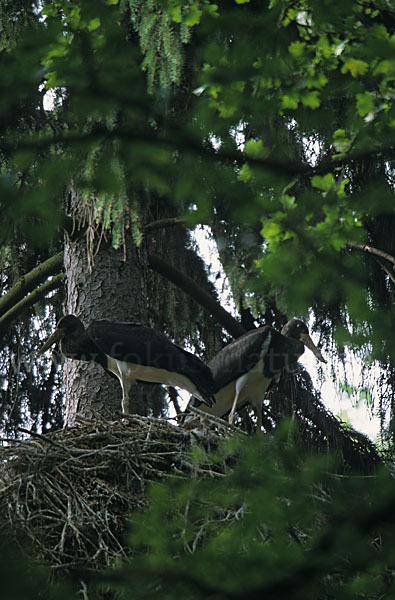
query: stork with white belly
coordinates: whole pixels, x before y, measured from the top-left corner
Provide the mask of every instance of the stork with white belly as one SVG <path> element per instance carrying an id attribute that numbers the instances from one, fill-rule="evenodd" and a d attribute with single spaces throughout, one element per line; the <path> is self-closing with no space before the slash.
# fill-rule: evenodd
<path id="1" fill-rule="evenodd" d="M 38 356 L 55 343 L 59 341 L 62 354 L 68 358 L 86 361 L 93 361 L 101 365 L 105 370 L 119 379 L 122 389 L 122 412 L 130 413 L 129 398 L 129 391 L 132 384 L 137 381 L 142 381 L 179 387 L 198 397 L 201 402 L 205 403 L 210 407 L 214 401 L 214 381 L 210 370 L 198 357 L 174 344 L 161 332 L 141 324 L 108 320 L 104 319 L 92 321 L 86 329 L 80 319 L 73 315 L 66 315 L 60 319 L 54 332 L 39 350 Z"/>
<path id="2" fill-rule="evenodd" d="M 280 333 L 269 325 L 249 331 L 223 348 L 208 364 L 215 380 L 215 402 L 211 407 L 205 406 L 200 406 L 201 402 L 196 398 L 192 398 L 188 406 L 197 407 L 209 414 L 220 417 L 228 416 L 229 423 L 233 423 L 236 410 L 249 403 L 252 407 L 257 417 L 257 432 L 262 429 L 262 406 L 266 392 L 271 384 L 278 382 L 283 371 L 291 371 L 295 369 L 297 361 L 304 351 L 305 347 L 309 348 L 320 362 L 326 362 L 320 351 L 315 345 L 310 336 L 306 325 L 298 319 L 292 319 L 285 324 Z"/>

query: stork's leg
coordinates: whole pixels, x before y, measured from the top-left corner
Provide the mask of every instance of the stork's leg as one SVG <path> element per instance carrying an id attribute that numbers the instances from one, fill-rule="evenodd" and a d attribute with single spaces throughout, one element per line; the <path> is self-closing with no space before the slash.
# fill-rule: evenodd
<path id="1" fill-rule="evenodd" d="M 120 378 L 122 389 L 122 413 L 126 414 L 131 412 L 130 403 L 129 393 L 131 386 L 134 382 L 134 380 L 131 380 L 126 376 L 122 374 L 121 378 Z"/>
<path id="2" fill-rule="evenodd" d="M 246 376 L 244 375 L 243 375 L 236 380 L 235 387 L 235 394 L 233 403 L 228 419 L 229 424 L 233 425 L 236 410 L 237 408 L 239 398 L 242 390 L 247 380 Z"/>
<path id="3" fill-rule="evenodd" d="M 122 413 L 130 413 L 130 407 L 129 392 L 131 387 L 134 382 L 135 384 L 135 378 L 131 366 L 127 362 L 118 360 L 110 356 L 106 356 L 107 362 L 106 369 L 117 377 L 120 383 L 122 390 Z"/>
<path id="4" fill-rule="evenodd" d="M 233 425 L 236 409 L 237 405 L 239 396 L 239 393 L 236 391 L 233 403 L 232 408 L 229 414 L 228 419 L 229 424 Z"/>
<path id="5" fill-rule="evenodd" d="M 123 390 L 122 401 L 122 412 L 123 414 L 130 413 L 130 403 L 128 395 L 128 393 Z"/>

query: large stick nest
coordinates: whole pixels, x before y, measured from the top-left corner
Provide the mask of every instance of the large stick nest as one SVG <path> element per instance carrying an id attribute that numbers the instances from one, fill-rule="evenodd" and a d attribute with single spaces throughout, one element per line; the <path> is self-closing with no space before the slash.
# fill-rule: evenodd
<path id="1" fill-rule="evenodd" d="M 0 527 L 13 530 L 18 541 L 30 541 L 36 556 L 61 573 L 83 570 L 97 571 L 110 564 L 117 557 L 125 556 L 127 552 L 123 542 L 126 516 L 135 510 L 142 510 L 147 504 L 146 488 L 148 482 L 157 481 L 169 476 L 220 477 L 226 466 L 213 466 L 209 461 L 197 463 L 190 460 L 188 451 L 197 444 L 208 451 L 216 449 L 222 437 L 229 436 L 229 427 L 218 425 L 215 429 L 195 431 L 191 426 L 176 426 L 164 420 L 134 415 L 120 421 L 80 420 L 77 427 L 65 429 L 43 436 L 34 433 L 30 439 L 12 442 L 1 449 L 0 482 Z"/>

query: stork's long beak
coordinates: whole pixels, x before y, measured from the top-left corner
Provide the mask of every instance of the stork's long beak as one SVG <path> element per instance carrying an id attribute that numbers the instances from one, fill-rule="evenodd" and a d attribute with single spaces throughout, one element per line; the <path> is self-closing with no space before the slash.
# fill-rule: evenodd
<path id="1" fill-rule="evenodd" d="M 310 349 L 313 353 L 321 362 L 325 363 L 327 362 L 322 355 L 320 351 L 315 345 L 310 336 L 306 333 L 302 333 L 300 336 L 301 341 L 305 344 L 306 347 Z"/>
<path id="2" fill-rule="evenodd" d="M 36 355 L 39 356 L 42 354 L 54 344 L 59 341 L 64 337 L 65 332 L 63 329 L 59 328 L 54 331 L 54 332 L 47 340 L 39 350 Z"/>

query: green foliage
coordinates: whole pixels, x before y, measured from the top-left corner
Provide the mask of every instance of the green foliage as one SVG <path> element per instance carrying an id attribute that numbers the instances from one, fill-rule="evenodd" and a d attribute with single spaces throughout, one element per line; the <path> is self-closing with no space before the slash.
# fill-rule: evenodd
<path id="1" fill-rule="evenodd" d="M 165 7 L 168 13 L 174 22 L 183 24 L 189 26 L 191 26 L 199 24 L 203 15 L 214 16 L 219 16 L 218 9 L 218 5 L 210 2 L 210 0 L 189 0 L 186 2 L 180 2 L 180 0 L 162 0 L 161 4 Z"/>
<path id="2" fill-rule="evenodd" d="M 393 478 L 385 471 L 375 476 L 374 486 L 370 477 L 338 477 L 333 472 L 335 462 L 324 456 L 305 456 L 294 446 L 292 427 L 284 427 L 274 435 L 251 439 L 244 438 L 225 447 L 216 460 L 221 461 L 227 456 L 236 456 L 233 470 L 221 479 L 203 480 L 173 478 L 152 486 L 148 511 L 131 516 L 129 539 L 131 558 L 128 564 L 115 569 L 108 578 L 127 597 L 132 592 L 134 598 L 250 598 L 325 599 L 390 598 L 394 587 L 391 565 L 395 553 L 393 506 L 395 491 Z"/>
<path id="3" fill-rule="evenodd" d="M 0 207 L 5 215 L 16 214 L 21 220 L 16 223 L 39 242 L 47 241 L 58 226 L 61 213 L 57 209 L 70 182 L 92 203 L 97 203 L 97 215 L 107 227 L 112 227 L 114 246 L 119 247 L 125 228 L 130 227 L 137 243 L 141 238 L 136 205 L 130 192 L 132 186 L 135 193 L 148 185 L 153 189 L 167 189 L 168 185 L 163 175 L 172 158 L 166 147 L 153 152 L 151 142 L 157 139 L 151 122 L 149 101 L 145 105 L 146 87 L 140 68 L 140 55 L 136 46 L 127 40 L 128 31 L 118 7 L 102 2 L 69 3 L 61 1 L 43 2 L 42 13 L 45 18 L 34 28 L 24 28 L 14 49 L 1 57 L 2 81 L 14 89 L 14 94 L 3 94 L 0 106 L 0 118 L 7 120 L 16 103 L 22 103 L 42 85 L 43 91 L 58 90 L 59 102 L 45 111 L 42 106 L 33 107 L 32 115 L 39 125 L 34 130 L 21 128 L 20 123 L 5 129 L 0 146 L 6 167 L 2 185 L 9 201 Z M 33 217 L 38 224 L 37 231 L 31 230 Z M 7 235 L 6 222 L 2 234 Z"/>
<path id="4" fill-rule="evenodd" d="M 360 285 L 358 260 L 350 259 L 345 250 L 347 241 L 364 240 L 367 208 L 353 179 L 352 157 L 384 151 L 390 143 L 393 127 L 392 87 L 394 83 L 392 20 L 387 27 L 368 3 L 344 2 L 340 13 L 301 0 L 296 3 L 283 0 L 258 9 L 254 3 L 236 3 L 224 9 L 208 2 L 170 3 L 132 1 L 128 3 L 46 1 L 41 10 L 47 19 L 33 31 L 26 29 L 4 68 L 9 70 L 13 62 L 21 63 L 27 46 L 36 48 L 25 70 L 13 77 L 23 99 L 43 80 L 47 89 L 64 89 L 62 102 L 57 111 L 62 123 L 62 132 L 53 138 L 45 127 L 28 140 L 19 138 L 16 152 L 10 149 L 8 159 L 14 176 L 22 172 L 29 206 L 34 206 L 41 218 L 50 221 L 51 206 L 72 177 L 91 204 L 97 202 L 97 215 L 107 227 L 112 226 L 114 246 L 119 247 L 125 227 L 132 224 L 135 238 L 139 240 L 137 209 L 129 191 L 148 188 L 198 207 L 197 219 L 209 218 L 208 204 L 218 188 L 229 197 L 228 213 L 239 223 L 262 221 L 265 251 L 255 265 L 265 287 L 280 289 L 284 306 L 290 311 L 304 312 L 312 301 L 332 302 L 335 297 L 346 302 L 352 283 Z M 191 106 L 189 126 L 180 134 L 173 125 L 157 130 L 165 114 L 147 95 L 139 69 L 147 70 L 150 93 L 157 84 L 162 90 L 181 80 L 183 45 L 190 41 L 188 31 L 192 25 L 198 29 L 201 41 L 197 54 L 202 68 L 192 86 L 203 91 Z M 244 156 L 235 151 L 230 131 L 240 128 L 247 138 Z M 200 142 L 214 135 L 221 145 L 215 158 Z M 11 95 L 4 95 L 4 118 L 11 107 Z M 311 281 L 319 279 L 323 270 L 326 286 L 311 286 Z M 134 44 L 131 27 L 138 33 L 140 51 Z M 240 207 L 239 191 L 250 198 Z M 32 65 L 42 64 L 40 79 Z M 35 187 L 39 186 L 42 202 L 38 202 Z M 307 139 L 315 140 L 310 150 Z"/>
<path id="5" fill-rule="evenodd" d="M 206 454 L 200 449 L 190 454 L 191 465 L 217 464 L 213 478 L 199 479 L 197 475 L 189 478 L 172 475 L 161 482 L 150 484 L 148 508 L 130 515 L 127 538 L 129 557 L 120 561 L 105 573 L 79 572 L 57 584 L 51 583 L 49 570 L 34 563 L 25 545 L 23 553 L 13 545 L 3 531 L 3 543 L 0 548 L 3 597 L 19 599 L 51 598 L 58 600 L 77 597 L 76 588 L 82 588 L 89 598 L 194 598 L 220 597 L 225 599 L 264 598 L 354 600 L 392 598 L 395 584 L 392 567 L 395 554 L 393 505 L 395 497 L 395 485 L 392 475 L 383 468 L 369 478 L 353 474 L 339 476 L 336 472 L 337 461 L 327 455 L 305 455 L 297 445 L 294 428 L 288 424 L 281 427 L 273 434 L 227 440 L 214 456 Z"/>
<path id="6" fill-rule="evenodd" d="M 271 2 L 269 9 L 252 4 L 221 11 L 218 21 L 201 23 L 211 40 L 201 51 L 204 67 L 198 81 L 202 94 L 198 113 L 211 135 L 225 141 L 230 131 L 241 130 L 246 137 L 245 156 L 238 162 L 237 176 L 245 191 L 239 190 L 243 202 L 229 194 L 229 210 L 239 224 L 256 222 L 257 214 L 261 216 L 263 249 L 250 273 L 255 279 L 252 290 L 274 294 L 285 312 L 302 314 L 313 301 L 321 306 L 344 306 L 348 314 L 350 329 L 356 330 L 362 323 L 370 323 L 371 329 L 364 340 L 370 338 L 376 348 L 383 328 L 392 329 L 394 325 L 391 310 L 375 315 L 373 297 L 368 291 L 372 275 L 363 255 L 349 249 L 348 243 L 367 240 L 371 230 L 368 222 L 383 211 L 391 224 L 394 218 L 393 173 L 394 116 L 393 89 L 393 53 L 395 29 L 395 13 L 388 3 L 375 3 L 347 1 L 333 9 L 331 3 Z M 384 360 L 395 351 L 390 341 L 380 356 Z M 382 288 L 389 288 L 384 276 L 376 274 Z M 383 239 L 368 239 L 373 246 L 382 247 Z M 386 242 L 388 253 L 394 253 L 389 237 Z M 368 188 L 369 179 L 374 180 L 373 188 Z"/>
<path id="7" fill-rule="evenodd" d="M 38 600 L 45 597 L 49 600 L 68 600 L 73 597 L 71 592 L 71 588 L 66 584 L 55 584 L 50 582 L 50 573 L 47 567 L 38 566 L 32 559 L 32 553 L 28 554 L 28 550 L 27 545 L 23 551 L 15 541 L 13 533 L 2 530 L 2 539 L 0 545 L 0 570 L 2 597 L 8 600 Z"/>
<path id="8" fill-rule="evenodd" d="M 35 11 L 18 18 L 12 40 L 0 54 L 0 118 L 4 126 L 0 137 L 1 169 L 0 233 L 5 239 L 14 224 L 41 243 L 50 240 L 60 223 L 63 195 L 72 182 L 96 223 L 112 230 L 114 247 L 120 246 L 126 228 L 131 228 L 138 244 L 141 238 L 141 200 L 147 193 L 172 199 L 179 212 L 189 212 L 191 223 L 210 222 L 229 247 L 222 252 L 239 307 L 251 307 L 254 318 L 275 298 L 283 312 L 306 314 L 312 305 L 329 310 L 343 343 L 366 344 L 385 365 L 395 353 L 394 343 L 387 332 L 394 330 L 392 266 L 365 256 L 355 243 L 374 245 L 393 254 L 394 215 L 395 67 L 394 58 L 395 12 L 387 0 L 346 0 L 342 3 L 278 0 L 269 3 L 247 2 L 213 3 L 207 0 L 140 1 L 47 0 L 41 4 L 34 27 L 29 26 Z M 5 2 L 0 12 L 4 32 L 16 14 L 11 4 Z M 52 111 L 42 107 L 43 94 L 50 90 L 58 97 Z M 241 247 L 245 230 L 253 231 L 257 241 Z"/>
<path id="9" fill-rule="evenodd" d="M 131 228 L 137 244 L 141 237 L 139 202 L 147 192 L 172 199 L 178 208 L 193 208 L 190 223 L 211 220 L 238 304 L 259 318 L 273 296 L 284 312 L 306 314 L 309 306 L 327 317 L 325 334 L 333 333 L 341 344 L 364 345 L 386 365 L 394 355 L 393 283 L 380 264 L 368 259 L 349 242 L 367 242 L 393 254 L 394 216 L 395 70 L 395 12 L 387 0 L 232 2 L 187 1 L 45 0 L 35 12 L 27 2 L 1 2 L 0 107 L 0 238 L 9 239 L 15 227 L 41 244 L 53 238 L 61 220 L 64 192 L 74 185 L 94 223 L 112 230 L 114 247 L 120 246 L 125 228 Z M 393 595 L 393 480 L 385 473 L 373 480 L 331 478 L 325 458 L 297 459 L 289 432 L 240 446 L 236 469 L 221 481 L 174 481 L 153 487 L 150 511 L 132 519 L 130 566 L 119 573 L 119 586 L 135 597 L 200 597 L 375 598 Z M 45 92 L 53 92 L 58 100 L 50 110 L 42 106 Z M 175 94 L 182 98 L 175 111 Z"/>
<path id="10" fill-rule="evenodd" d="M 190 40 L 190 27 L 198 22 L 195 17 L 195 6 L 180 7 L 173 13 L 164 10 L 159 0 L 128 0 L 133 25 L 139 37 L 141 51 L 144 57 L 140 67 L 147 72 L 147 82 L 148 90 L 151 94 L 156 83 L 163 89 L 169 88 L 173 84 L 178 84 L 181 78 L 184 61 L 184 54 L 182 46 Z"/>
<path id="11" fill-rule="evenodd" d="M 202 81 L 210 108 L 216 110 L 219 117 L 233 120 L 234 124 L 244 119 L 251 123 L 257 122 L 262 129 L 266 122 L 281 117 L 288 128 L 294 119 L 300 139 L 312 135 L 327 135 L 335 120 L 342 116 L 334 114 L 334 103 L 341 100 L 348 112 L 343 115 L 343 137 L 354 141 L 353 152 L 361 152 L 372 147 L 371 139 L 378 139 L 387 130 L 393 109 L 386 99 L 391 92 L 393 81 L 383 87 L 383 81 L 377 72 L 374 58 L 379 44 L 381 53 L 389 54 L 393 43 L 382 25 L 377 26 L 371 13 L 356 28 L 352 16 L 354 3 L 346 2 L 342 10 L 348 15 L 350 31 L 346 30 L 336 14 L 323 15 L 318 7 L 304 2 L 296 3 L 278 2 L 272 5 L 273 10 L 253 12 L 254 18 L 249 21 L 241 19 L 239 32 L 230 30 L 229 21 L 225 21 L 232 42 L 221 55 L 218 47 L 208 46 L 205 55 L 208 64 L 202 74 Z M 283 188 L 288 185 L 293 174 L 297 180 L 314 175 L 314 170 L 306 164 L 295 165 L 294 173 L 283 160 L 277 147 L 251 165 L 248 161 L 241 170 L 242 180 L 255 182 L 260 204 L 269 218 L 276 221 L 284 219 L 278 210 Z M 314 222 L 315 236 L 314 247 L 320 250 L 319 240 L 324 220 L 324 247 L 334 245 L 338 251 L 342 246 L 342 240 L 359 238 L 360 215 L 355 214 L 356 203 L 346 199 L 341 207 L 342 219 L 327 216 L 322 209 L 322 200 L 318 194 L 314 203 L 310 203 L 307 213 L 301 200 L 297 205 L 302 214 L 295 213 L 292 219 L 297 227 L 306 220 Z M 259 51 L 248 40 L 257 38 L 258 29 L 276 33 L 277 42 L 268 34 Z M 337 175 L 338 194 L 344 198 L 344 189 L 349 183 L 346 177 Z M 276 163 L 283 174 L 277 182 L 270 170 Z M 284 240 L 293 234 L 293 224 L 286 223 Z M 240 83 L 238 91 L 234 84 L 242 72 L 248 75 Z M 370 61 L 357 60 L 354 56 L 365 55 Z M 281 26 L 277 25 L 280 7 L 282 12 Z M 375 123 L 367 126 L 366 116 Z M 306 156 L 308 161 L 316 160 L 315 156 Z M 329 164 L 329 177 L 334 166 Z M 366 38 L 372 41 L 366 48 Z M 263 143 L 268 146 L 263 132 Z M 267 201 L 262 200 L 262 195 L 267 195 Z M 273 203 L 273 186 L 276 198 Z M 258 120 L 263 113 L 264 119 Z M 276 50 L 272 51 L 274 42 Z"/>
<path id="12" fill-rule="evenodd" d="M 2 0 L 2 6 L 0 12 L 0 51 L 7 49 L 12 48 L 17 41 L 20 33 L 26 26 L 30 27 L 34 27 L 37 21 L 36 14 L 36 8 L 35 4 L 29 0 Z"/>
<path id="13" fill-rule="evenodd" d="M 83 181 L 80 185 L 83 190 L 81 197 L 82 202 L 79 206 L 79 219 L 85 212 L 87 221 L 92 226 L 100 226 L 112 232 L 112 245 L 116 250 L 124 244 L 125 231 L 130 231 L 137 246 L 141 245 L 142 235 L 140 220 L 139 202 L 135 199 L 136 194 L 128 183 L 127 174 L 124 163 L 120 159 L 119 144 L 115 142 L 96 145 L 88 155 L 83 174 Z"/>

